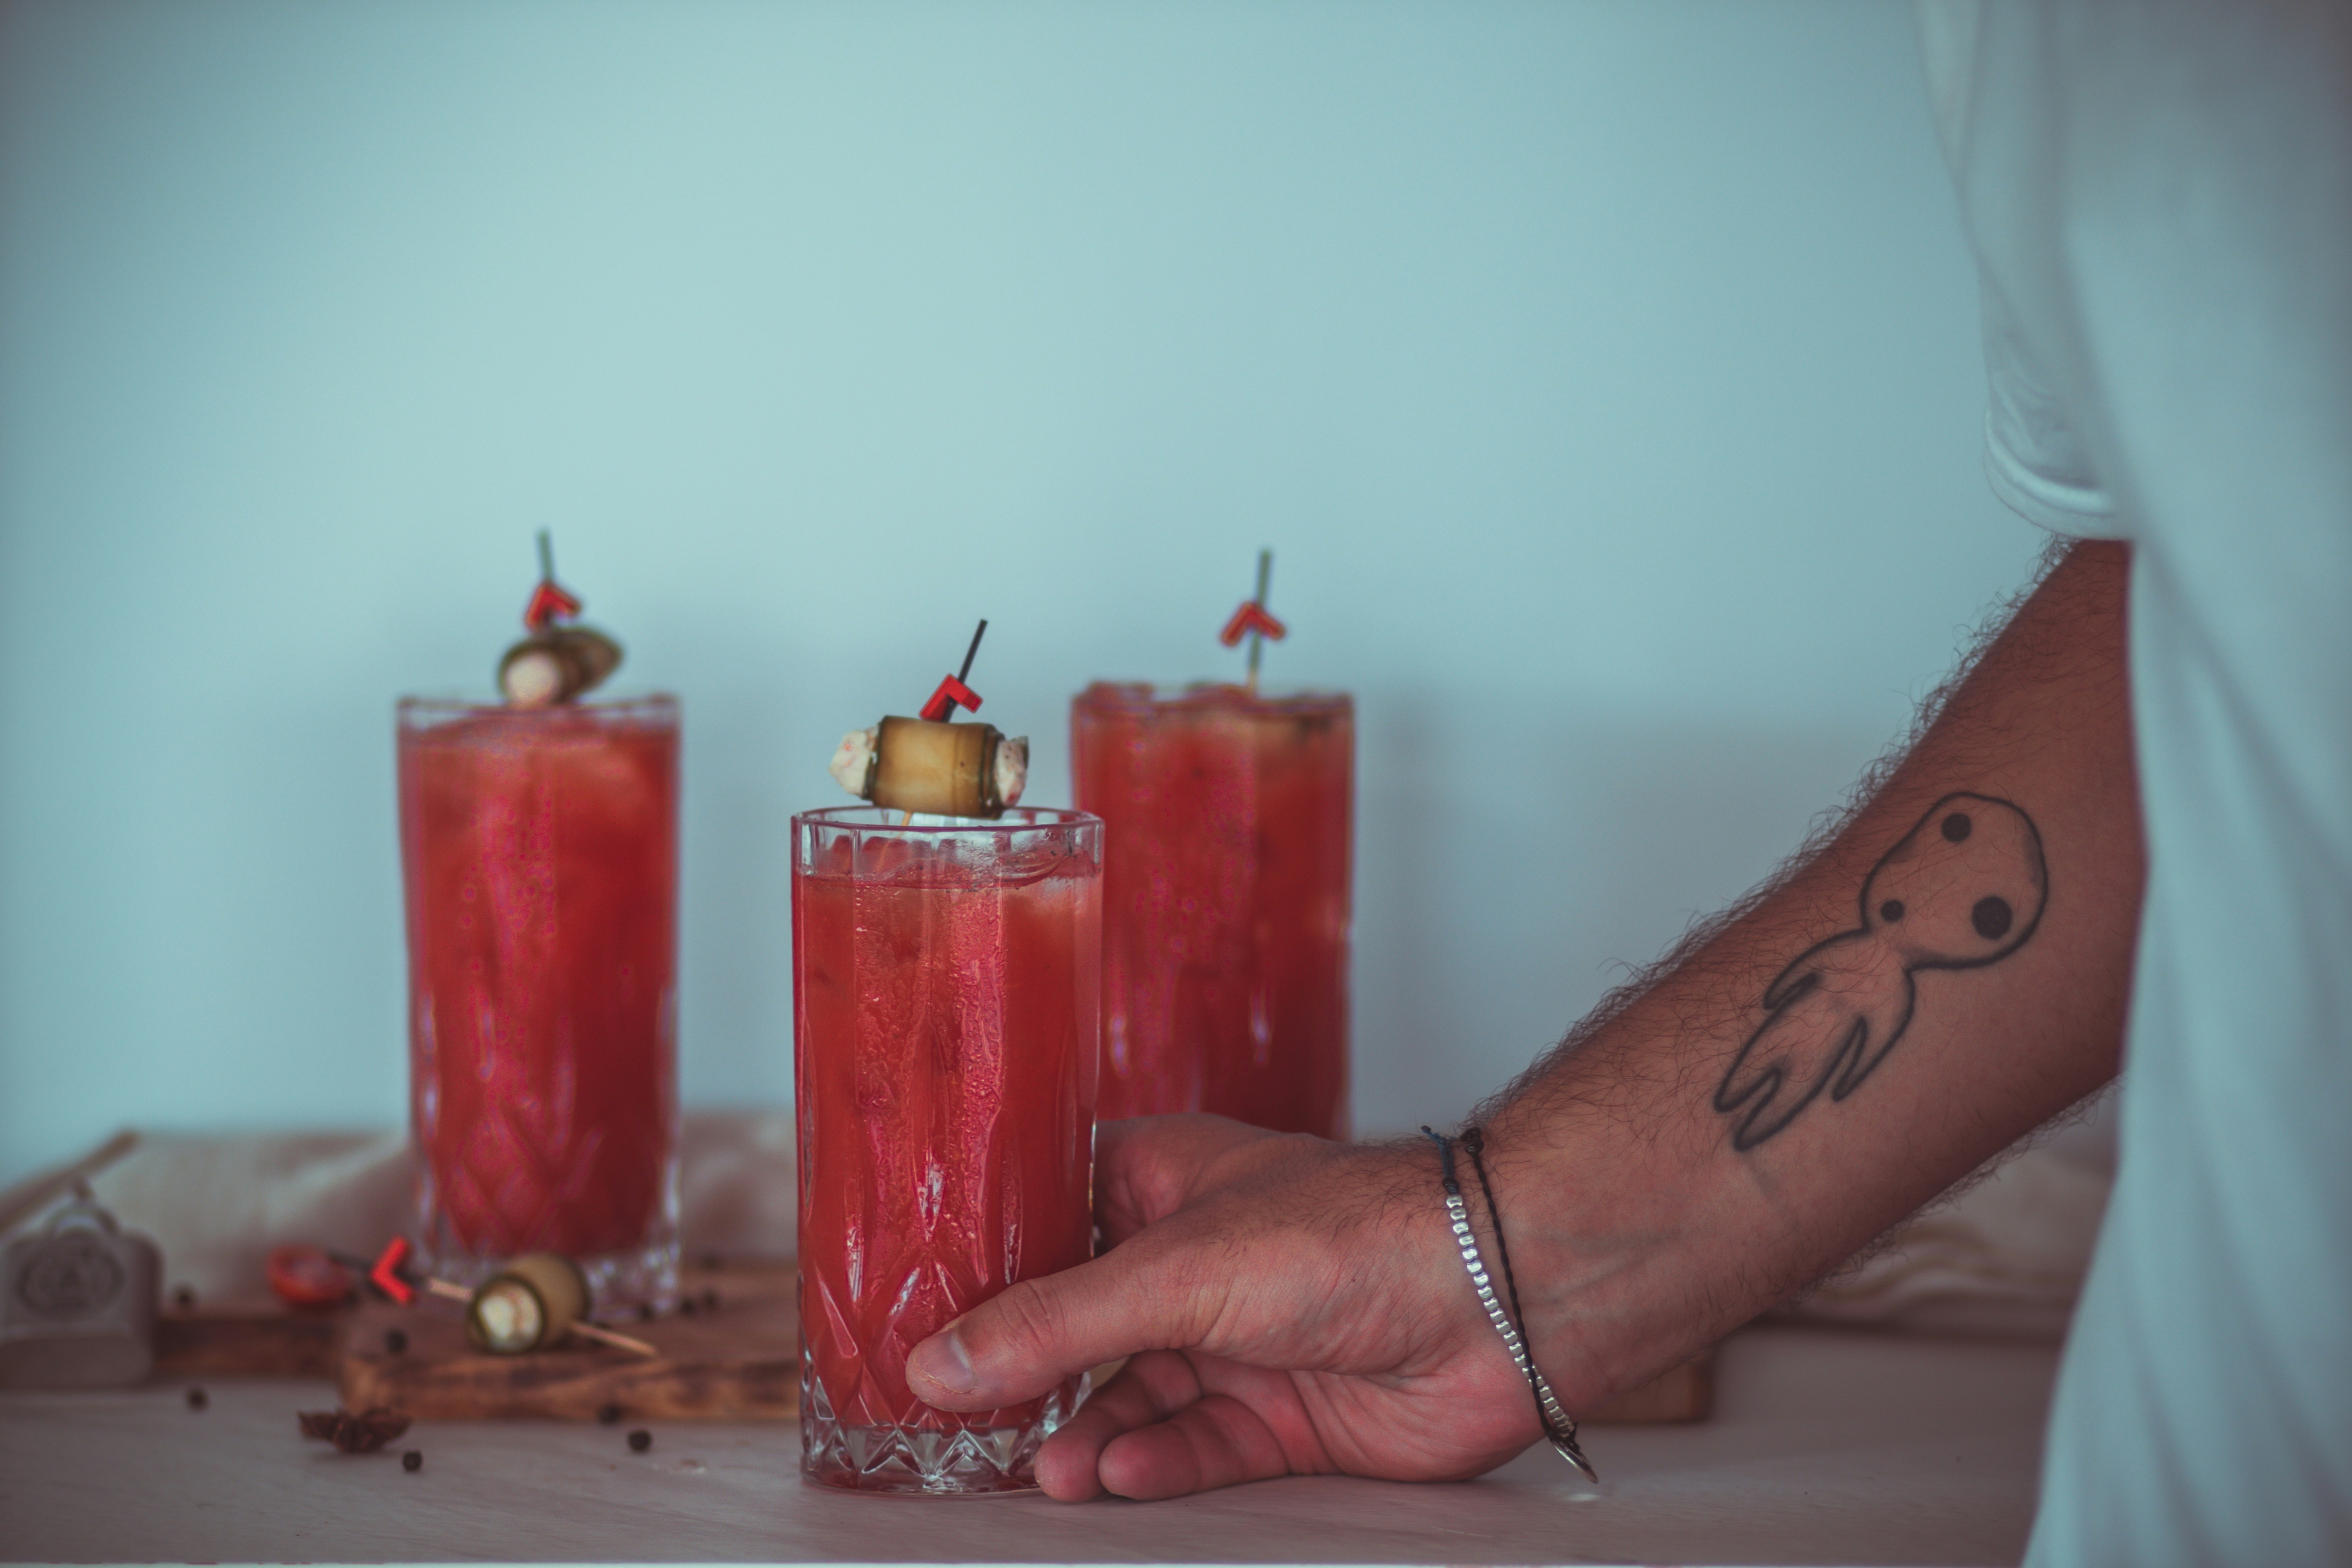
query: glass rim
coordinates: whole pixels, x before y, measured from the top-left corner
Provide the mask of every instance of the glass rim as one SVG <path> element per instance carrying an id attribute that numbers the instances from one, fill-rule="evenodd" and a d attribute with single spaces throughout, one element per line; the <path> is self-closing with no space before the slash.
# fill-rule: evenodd
<path id="1" fill-rule="evenodd" d="M 1354 693 L 1317 688 L 1262 688 L 1253 692 L 1243 682 L 1205 680 L 1177 684 L 1149 681 L 1097 680 L 1071 698 L 1072 706 L 1134 710 L 1220 707 L 1231 697 L 1245 700 L 1235 707 L 1251 706 L 1270 710 L 1353 710 Z"/>
<path id="2" fill-rule="evenodd" d="M 1097 815 L 1075 808 L 1020 805 L 1007 807 L 998 818 L 963 817 L 917 812 L 909 822 L 899 822 L 900 808 L 877 806 L 871 804 L 815 808 L 794 813 L 791 820 L 795 831 L 806 825 L 913 838 L 961 834 L 998 835 L 1066 827 L 1102 827 L 1105 820 Z"/>
<path id="3" fill-rule="evenodd" d="M 493 714 L 512 717 L 587 712 L 606 715 L 631 710 L 677 710 L 682 705 L 674 692 L 655 692 L 548 704 L 533 708 L 519 708 L 503 701 L 487 701 L 457 697 L 405 694 L 395 699 L 395 716 L 404 719 L 414 713 L 450 717 L 467 717 Z"/>

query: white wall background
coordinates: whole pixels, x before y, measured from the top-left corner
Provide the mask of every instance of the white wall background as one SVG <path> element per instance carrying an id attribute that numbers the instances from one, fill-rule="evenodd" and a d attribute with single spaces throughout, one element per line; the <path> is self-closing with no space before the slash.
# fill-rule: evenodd
<path id="1" fill-rule="evenodd" d="M 1360 698 L 1356 1117 L 1372 1131 L 1454 1115 L 1554 1038 L 1616 975 L 1765 872 L 1906 718 L 1982 607 L 2024 578 L 2040 541 L 1984 492 L 1972 278 L 1931 137 L 1904 8 L 1877 4 L 663 4 L 60 2 L 0 7 L 0 1180 L 131 1123 L 174 1128 L 395 1123 L 404 1114 L 403 984 L 390 703 L 406 689 L 484 691 L 531 580 L 530 532 L 552 525 L 564 576 L 631 648 L 622 687 L 676 689 L 687 706 L 682 1032 L 688 1102 L 782 1105 L 790 1094 L 786 817 L 835 796 L 821 765 L 842 728 L 920 700 L 984 614 L 987 718 L 1042 738 L 1041 800 L 1066 800 L 1065 700 L 1090 677 L 1189 679 L 1231 667 L 1212 635 L 1276 545 L 1276 680 L 1347 686 Z"/>

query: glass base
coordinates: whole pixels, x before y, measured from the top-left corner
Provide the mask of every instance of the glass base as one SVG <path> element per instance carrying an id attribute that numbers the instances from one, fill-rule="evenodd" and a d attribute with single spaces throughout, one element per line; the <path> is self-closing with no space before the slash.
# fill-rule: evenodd
<path id="1" fill-rule="evenodd" d="M 553 1251 L 566 1254 L 581 1268 L 589 1289 L 592 1321 L 616 1323 L 674 1311 L 679 1306 L 678 1163 L 675 1139 L 657 1175 L 659 1202 L 635 1245 L 600 1252 L 573 1252 L 551 1243 L 587 1228 L 565 1214 L 543 1188 L 525 1186 L 501 1205 L 499 1230 L 519 1242 L 512 1251 L 482 1251 L 466 1242 L 445 1208 L 433 1161 L 417 1152 L 412 1211 L 418 1264 L 425 1273 L 475 1288 L 493 1276 L 518 1252 Z M 609 1236 L 613 1226 L 596 1226 Z"/>
<path id="2" fill-rule="evenodd" d="M 921 1425 L 844 1426 L 837 1420 L 824 1390 L 803 1359 L 802 1376 L 803 1473 L 809 1482 L 840 1489 L 895 1495 L 978 1496 L 1036 1490 L 1034 1464 L 1042 1441 L 1073 1415 L 1090 1390 L 1089 1373 L 1068 1381 L 1045 1397 L 1040 1414 L 1026 1424 L 1001 1426 L 962 1426 L 952 1416 L 922 1406 Z"/>

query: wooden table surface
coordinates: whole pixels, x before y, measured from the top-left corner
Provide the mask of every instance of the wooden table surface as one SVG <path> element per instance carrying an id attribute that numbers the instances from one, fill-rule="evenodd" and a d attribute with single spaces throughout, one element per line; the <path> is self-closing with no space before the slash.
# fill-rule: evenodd
<path id="1" fill-rule="evenodd" d="M 1048 1562 L 1998 1563 L 2018 1560 L 2030 1520 L 2055 1348 L 1780 1327 L 1745 1331 L 1723 1348 L 1717 1418 L 1697 1426 L 1589 1426 L 1585 1442 L 1605 1481 L 1588 1487 L 1546 1451 L 1534 1451 L 1477 1483 L 1428 1487 L 1306 1477 L 1167 1502 L 1058 1506 L 1034 1496 L 963 1500 L 899 1500 L 834 1494 L 800 1484 L 793 1426 L 656 1423 L 648 1453 L 629 1452 L 622 1427 L 539 1422 L 420 1423 L 383 1455 L 346 1457 L 297 1437 L 295 1411 L 334 1405 L 327 1383 L 209 1382 L 205 1409 L 191 1410 L 182 1382 L 107 1394 L 0 1394 L 0 1556 L 14 1561 L 505 1561 Z M 413 1447 L 425 1457 L 421 1471 L 404 1473 L 396 1454 Z"/>

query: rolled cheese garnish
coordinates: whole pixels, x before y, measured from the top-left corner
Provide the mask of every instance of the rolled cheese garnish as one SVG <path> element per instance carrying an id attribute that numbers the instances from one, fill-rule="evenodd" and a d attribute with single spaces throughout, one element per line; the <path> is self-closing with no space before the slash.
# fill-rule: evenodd
<path id="1" fill-rule="evenodd" d="M 828 772 L 845 791 L 860 798 L 870 798 L 879 726 L 870 726 L 865 729 L 845 733 L 828 766 Z"/>
<path id="2" fill-rule="evenodd" d="M 535 708 L 572 700 L 597 686 L 619 666 L 624 653 L 615 640 L 591 628 L 576 626 L 548 626 L 509 647 L 498 670 L 499 685 L 510 707 Z"/>
<path id="3" fill-rule="evenodd" d="M 496 1354 L 515 1354 L 552 1345 L 588 1316 L 591 1297 L 584 1276 L 572 1259 L 554 1253 L 533 1253 L 512 1259 L 499 1273 L 474 1292 L 467 1310 L 467 1335 L 477 1348 Z"/>
<path id="4" fill-rule="evenodd" d="M 890 716 L 870 730 L 846 733 L 827 769 L 847 792 L 888 809 L 992 819 L 1017 802 L 1026 782 L 1027 739 L 1007 739 L 992 726 L 982 723 L 957 723 Z"/>
<path id="5" fill-rule="evenodd" d="M 1002 739 L 996 750 L 992 770 L 996 796 L 1003 808 L 1017 805 L 1025 788 L 1028 757 L 1028 743 L 1026 738 Z"/>
<path id="6" fill-rule="evenodd" d="M 551 650 L 540 646 L 523 645 L 508 658 L 499 672 L 499 681 L 509 704 L 520 708 L 539 708 L 556 702 L 567 680 L 566 665 Z"/>

